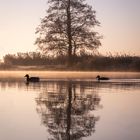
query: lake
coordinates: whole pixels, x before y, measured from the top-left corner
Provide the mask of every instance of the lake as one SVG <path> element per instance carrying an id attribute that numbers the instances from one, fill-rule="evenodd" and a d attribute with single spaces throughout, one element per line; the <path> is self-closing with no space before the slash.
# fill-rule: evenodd
<path id="1" fill-rule="evenodd" d="M 139 108 L 140 104 L 140 73 L 112 72 L 60 72 L 18 71 L 14 72 L 2 71 L 0 73 L 0 140 L 140 140 L 140 110 Z M 40 76 L 42 80 L 38 83 L 26 83 L 23 76 L 27 73 L 33 76 Z M 104 76 L 108 76 L 111 78 L 109 81 L 97 82 L 95 78 L 99 74 Z"/>

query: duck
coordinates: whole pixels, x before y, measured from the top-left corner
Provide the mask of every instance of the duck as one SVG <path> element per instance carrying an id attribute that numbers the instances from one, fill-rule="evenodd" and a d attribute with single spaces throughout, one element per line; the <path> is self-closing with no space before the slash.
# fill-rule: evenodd
<path id="1" fill-rule="evenodd" d="M 100 76 L 99 74 L 96 78 L 98 81 L 103 80 L 109 80 L 111 78 L 105 77 L 100 77 Z"/>
<path id="2" fill-rule="evenodd" d="M 26 81 L 29 82 L 39 82 L 40 80 L 40 78 L 38 77 L 29 77 L 29 75 L 27 74 L 23 77 L 26 77 Z"/>

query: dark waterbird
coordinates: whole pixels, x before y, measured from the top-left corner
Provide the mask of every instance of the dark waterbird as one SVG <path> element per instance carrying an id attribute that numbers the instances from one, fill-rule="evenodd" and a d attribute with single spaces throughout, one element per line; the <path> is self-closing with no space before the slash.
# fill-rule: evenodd
<path id="1" fill-rule="evenodd" d="M 96 78 L 98 81 L 103 80 L 109 80 L 109 78 L 107 77 L 100 77 L 100 76 L 99 74 Z"/>
<path id="2" fill-rule="evenodd" d="M 40 78 L 38 77 L 29 77 L 29 75 L 27 74 L 23 77 L 26 77 L 26 81 L 29 82 L 39 82 L 40 80 Z"/>

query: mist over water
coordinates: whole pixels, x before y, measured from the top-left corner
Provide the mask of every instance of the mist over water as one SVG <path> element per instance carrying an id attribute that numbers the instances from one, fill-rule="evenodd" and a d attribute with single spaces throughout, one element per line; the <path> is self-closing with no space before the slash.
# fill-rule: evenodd
<path id="1" fill-rule="evenodd" d="M 62 80 L 68 80 L 72 79 L 77 80 L 95 80 L 97 76 L 97 75 L 109 77 L 112 80 L 117 79 L 135 79 L 139 80 L 140 78 L 140 72 L 99 72 L 101 71 L 94 72 L 90 72 L 72 71 L 0 71 L 0 81 L 18 81 L 16 80 L 23 81 L 25 79 L 24 75 L 29 74 L 31 76 L 39 76 L 42 82 L 43 81 L 47 81 L 51 79 Z M 126 80 L 128 81 L 130 80 Z"/>

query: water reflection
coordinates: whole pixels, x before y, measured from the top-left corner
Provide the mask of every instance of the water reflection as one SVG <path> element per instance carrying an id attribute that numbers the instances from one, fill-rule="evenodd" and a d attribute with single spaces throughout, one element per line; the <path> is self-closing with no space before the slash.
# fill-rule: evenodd
<path id="1" fill-rule="evenodd" d="M 46 136 L 50 140 L 71 140 L 88 139 L 105 140 L 103 139 L 112 140 L 130 140 L 134 139 L 136 140 L 140 138 L 139 132 L 140 126 L 140 122 L 139 120 L 140 116 L 139 105 L 140 93 L 139 95 L 140 87 L 140 82 L 113 82 L 107 83 L 101 82 L 101 83 L 90 81 L 71 81 L 67 82 L 63 81 L 55 81 L 45 81 L 38 83 L 31 83 L 27 84 L 23 81 L 16 81 L 0 82 L 0 125 L 3 126 L 0 130 L 0 140 L 7 140 L 11 139 L 18 140 L 24 140 L 29 138 L 35 140 L 46 140 Z M 41 121 L 43 125 L 40 125 L 40 119 Z"/>
<path id="2" fill-rule="evenodd" d="M 38 83 L 27 83 L 24 81 L 0 81 L 0 88 L 3 89 L 14 88 L 21 89 L 38 90 L 44 90 L 46 87 L 48 90 L 55 89 L 58 85 L 59 89 L 61 85 L 64 85 L 61 83 L 66 83 L 63 81 L 45 81 Z M 80 89 L 81 91 L 88 88 L 92 89 L 93 88 L 97 90 L 103 88 L 109 88 L 126 90 L 134 88 L 138 88 L 138 90 L 140 86 L 140 82 L 120 82 L 122 81 L 118 82 L 119 81 L 115 82 L 103 82 L 99 83 L 94 81 L 73 81 L 73 90 L 74 88 L 74 84 L 79 85 L 80 85 Z"/>
<path id="3" fill-rule="evenodd" d="M 81 138 L 90 136 L 95 131 L 95 127 L 96 121 L 100 120 L 99 119 L 99 116 L 95 116 L 92 112 L 100 107 L 100 100 L 101 100 L 98 94 L 93 91 L 95 90 L 89 90 L 85 89 L 79 85 L 71 82 L 67 82 L 65 83 L 60 83 L 55 85 L 53 89 L 50 89 L 53 91 L 50 91 L 47 89 L 42 92 L 36 100 L 37 104 L 37 112 L 40 114 L 42 122 L 47 128 L 49 133 L 49 138 L 47 139 L 58 140 L 76 140 L 81 139 Z"/>

